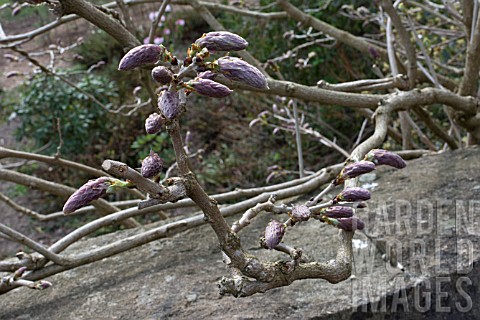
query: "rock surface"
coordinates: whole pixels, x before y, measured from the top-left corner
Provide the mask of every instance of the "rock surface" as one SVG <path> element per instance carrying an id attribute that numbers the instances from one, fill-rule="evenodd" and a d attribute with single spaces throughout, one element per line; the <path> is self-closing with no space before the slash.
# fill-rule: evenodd
<path id="1" fill-rule="evenodd" d="M 355 256 L 355 276 L 334 286 L 323 280 L 303 280 L 286 287 L 244 298 L 221 297 L 215 283 L 228 272 L 221 261 L 221 255 L 209 226 L 202 226 L 171 238 L 153 242 L 125 253 L 50 277 L 53 287 L 44 291 L 34 291 L 24 288 L 16 289 L 0 297 L 0 319 L 275 319 L 366 319 L 424 319 L 428 318 L 451 319 L 477 319 L 480 314 L 480 267 L 479 263 L 480 207 L 480 148 L 471 148 L 409 161 L 404 170 L 385 168 L 377 170 L 377 179 L 369 184 L 372 189 L 372 199 L 368 207 L 358 214 L 365 220 L 369 241 L 364 233 L 357 232 L 354 238 Z M 316 221 L 299 224 L 287 232 L 283 242 L 303 248 L 306 254 L 320 261 L 328 261 L 335 256 L 338 230 Z M 258 256 L 273 259 L 286 259 L 279 253 L 260 249 L 258 243 L 259 236 L 272 216 L 263 213 L 246 229 L 240 233 L 244 246 Z M 110 243 L 128 234 L 135 234 L 139 230 L 129 230 L 85 240 L 67 249 L 68 253 Z M 382 252 L 387 252 L 387 259 L 382 259 Z"/>

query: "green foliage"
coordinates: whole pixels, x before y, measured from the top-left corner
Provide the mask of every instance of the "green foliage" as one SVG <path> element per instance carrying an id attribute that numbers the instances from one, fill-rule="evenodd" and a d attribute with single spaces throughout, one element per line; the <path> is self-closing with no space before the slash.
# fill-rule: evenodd
<path id="1" fill-rule="evenodd" d="M 14 108 L 14 115 L 20 118 L 22 123 L 16 132 L 16 137 L 20 139 L 27 137 L 34 140 L 37 148 L 50 143 L 50 147 L 45 152 L 53 152 L 60 142 L 57 125 L 57 119 L 59 119 L 62 138 L 64 142 L 62 149 L 62 154 L 77 154 L 82 152 L 90 145 L 108 141 L 108 127 L 112 125 L 108 116 L 108 112 L 90 100 L 82 93 L 56 78 L 39 74 L 23 87 L 21 101 Z M 108 106 L 115 102 L 118 95 L 113 83 L 102 77 L 90 74 L 86 75 L 78 75 L 73 79 L 78 87 L 96 97 L 99 101 Z"/>

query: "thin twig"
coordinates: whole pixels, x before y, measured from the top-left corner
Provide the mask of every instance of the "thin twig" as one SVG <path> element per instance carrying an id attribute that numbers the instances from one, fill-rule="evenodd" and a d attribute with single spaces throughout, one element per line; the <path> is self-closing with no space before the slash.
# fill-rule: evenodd
<path id="1" fill-rule="evenodd" d="M 59 265 L 65 266 L 69 264 L 69 260 L 62 257 L 52 252 L 40 244 L 19 232 L 12 229 L 4 224 L 0 223 L 0 232 L 8 236 L 13 239 L 17 242 L 24 245 L 41 254 L 48 259 Z"/>
<path id="2" fill-rule="evenodd" d="M 163 0 L 163 1 L 157 12 L 157 14 L 154 20 L 152 21 L 151 26 L 149 31 L 148 42 L 149 43 L 153 43 L 154 38 L 155 36 L 155 32 L 160 22 L 161 18 L 165 12 L 166 9 L 168 4 L 169 4 L 170 0 Z"/>
<path id="3" fill-rule="evenodd" d="M 293 110 L 295 123 L 295 134 L 296 138 L 297 152 L 299 171 L 299 177 L 302 178 L 304 177 L 304 168 L 303 155 L 302 146 L 301 135 L 299 125 L 298 112 L 297 107 L 297 103 L 295 99 L 292 99 L 293 106 Z"/>

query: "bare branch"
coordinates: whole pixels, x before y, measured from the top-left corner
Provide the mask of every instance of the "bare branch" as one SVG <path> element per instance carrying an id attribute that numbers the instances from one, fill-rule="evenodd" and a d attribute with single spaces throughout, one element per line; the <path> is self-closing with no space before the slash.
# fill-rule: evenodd
<path id="1" fill-rule="evenodd" d="M 90 22 L 106 32 L 110 35 L 126 48 L 133 47 L 140 44 L 139 40 L 126 29 L 120 22 L 88 2 L 81 0 L 60 0 L 64 13 L 74 13 Z"/>
<path id="2" fill-rule="evenodd" d="M 472 40 L 468 42 L 467 49 L 465 65 L 465 71 L 463 80 L 459 90 L 460 95 L 465 95 L 476 96 L 477 92 L 480 67 L 480 59 L 478 58 L 480 55 L 480 14 L 478 14 L 477 19 L 475 24 L 476 28 L 472 30 Z"/>
<path id="3" fill-rule="evenodd" d="M 416 80 L 416 54 L 415 49 L 410 40 L 410 36 L 404 26 L 391 1 L 386 0 L 382 0 L 382 6 L 389 16 L 398 33 L 402 44 L 405 49 L 407 58 L 407 67 L 408 77 L 410 88 L 414 88 Z M 395 72 L 393 76 L 396 76 Z"/>
<path id="4" fill-rule="evenodd" d="M 20 173 L 4 169 L 0 169 L 0 179 L 7 181 L 13 182 L 19 184 L 38 189 L 60 196 L 69 196 L 74 193 L 76 189 L 62 185 L 57 183 L 51 182 L 35 177 Z M 119 209 L 113 206 L 103 199 L 99 199 L 92 202 L 92 204 L 103 214 L 107 214 L 119 211 Z M 128 228 L 132 228 L 140 225 L 132 219 L 127 221 L 122 221 L 121 224 Z"/>
<path id="5" fill-rule="evenodd" d="M 359 80 L 350 82 L 346 82 L 337 84 L 331 84 L 323 80 L 318 81 L 316 85 L 320 88 L 336 91 L 349 92 L 377 91 L 397 88 L 403 90 L 408 89 L 408 84 L 407 82 L 408 78 L 404 75 L 399 74 L 395 76 L 381 79 L 371 79 Z"/>
<path id="6" fill-rule="evenodd" d="M 232 278 L 227 278 L 223 277 L 219 282 L 221 294 L 230 294 L 236 297 L 243 297 L 267 291 L 276 288 L 289 285 L 294 281 L 302 279 L 324 279 L 331 283 L 338 283 L 348 278 L 351 274 L 352 266 L 351 257 L 353 256 L 352 245 L 353 232 L 339 231 L 340 241 L 339 246 L 335 260 L 331 260 L 327 263 L 312 262 L 308 263 L 299 263 L 292 272 L 285 262 L 281 262 L 270 265 L 275 271 L 275 277 L 268 282 L 259 281 L 239 276 Z"/>
<path id="7" fill-rule="evenodd" d="M 429 114 L 421 107 L 416 107 L 412 108 L 413 112 L 426 124 L 429 129 L 441 139 L 447 143 L 449 147 L 453 150 L 458 149 L 458 145 L 456 141 L 449 135 L 445 132 L 441 126 L 435 122 Z"/>
<path id="8" fill-rule="evenodd" d="M 290 17 L 297 21 L 301 22 L 302 24 L 310 26 L 317 30 L 329 35 L 341 42 L 358 50 L 367 54 L 369 54 L 372 49 L 376 50 L 383 59 L 387 59 L 387 51 L 382 48 L 367 42 L 367 41 L 330 25 L 309 15 L 304 13 L 285 0 L 277 0 L 277 4 L 284 10 L 285 10 Z"/>
<path id="9" fill-rule="evenodd" d="M 59 265 L 65 266 L 69 264 L 69 260 L 62 257 L 52 252 L 33 240 L 26 236 L 16 231 L 1 223 L 0 224 L 0 232 L 8 236 L 12 239 L 19 243 L 24 245 L 37 252 L 41 254 L 46 258 L 50 260 Z"/>
<path id="10" fill-rule="evenodd" d="M 168 4 L 169 4 L 170 0 L 163 0 L 160 7 L 159 8 L 153 21 L 152 21 L 148 37 L 148 43 L 153 43 L 155 32 L 160 22 L 161 18 L 165 12 L 166 9 Z"/>

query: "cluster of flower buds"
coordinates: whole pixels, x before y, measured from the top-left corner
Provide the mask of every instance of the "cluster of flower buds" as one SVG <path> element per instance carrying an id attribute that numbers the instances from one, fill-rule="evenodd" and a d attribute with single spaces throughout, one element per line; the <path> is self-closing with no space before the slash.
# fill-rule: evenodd
<path id="1" fill-rule="evenodd" d="M 173 120 L 181 114 L 185 100 L 182 89 L 185 90 L 185 94 L 193 92 L 206 97 L 223 98 L 229 95 L 232 91 L 226 86 L 213 80 L 219 73 L 233 81 L 237 81 L 252 87 L 260 89 L 268 89 L 267 78 L 257 68 L 238 58 L 225 56 L 211 62 L 206 61 L 211 52 L 226 51 L 238 51 L 243 50 L 248 46 L 248 42 L 240 36 L 226 31 L 204 33 L 187 51 L 187 56 L 180 70 L 175 57 L 162 45 L 146 44 L 135 47 L 125 54 L 121 60 L 118 69 L 124 71 L 132 70 L 139 67 L 151 65 L 160 62 L 169 62 L 171 67 L 157 66 L 153 68 L 151 74 L 154 81 L 161 85 L 170 85 L 167 91 L 161 92 L 158 99 L 158 105 L 162 118 L 156 114 L 150 115 L 145 124 L 147 133 L 157 133 L 166 122 Z M 183 77 L 193 70 L 197 70 L 197 78 L 187 82 L 182 82 Z"/>
<path id="2" fill-rule="evenodd" d="M 358 217 L 354 216 L 354 212 L 352 208 L 347 206 L 340 206 L 335 204 L 346 202 L 353 203 L 352 207 L 361 208 L 365 206 L 364 202 L 370 199 L 371 195 L 368 190 L 358 187 L 350 187 L 345 189 L 340 193 L 331 201 L 334 205 L 320 210 L 319 215 L 319 220 L 348 231 L 361 230 L 364 228 L 364 223 Z M 369 152 L 362 161 L 351 163 L 345 166 L 332 183 L 332 185 L 338 185 L 345 182 L 345 180 L 355 178 L 366 173 L 372 172 L 379 165 L 388 165 L 400 169 L 405 167 L 406 163 L 401 157 L 394 153 L 389 151 L 378 149 L 374 149 Z"/>
<path id="3" fill-rule="evenodd" d="M 121 186 L 123 182 L 119 180 L 113 178 L 107 177 L 101 177 L 94 180 L 90 180 L 71 195 L 64 205 L 63 210 L 64 214 L 68 214 L 71 213 L 95 200 L 96 200 L 105 195 L 112 190 L 112 185 Z"/>
<path id="4" fill-rule="evenodd" d="M 392 152 L 386 150 L 380 149 L 373 149 L 365 156 L 364 160 L 348 164 L 345 166 L 333 182 L 334 185 L 338 185 L 346 181 L 344 180 L 355 178 L 363 174 L 368 173 L 374 170 L 377 165 L 388 165 L 400 169 L 404 168 L 406 165 L 405 161 L 398 155 Z"/>
<path id="5" fill-rule="evenodd" d="M 149 156 L 148 156 L 142 161 L 141 172 L 142 176 L 146 178 L 152 178 L 159 174 L 161 171 L 163 167 L 163 161 L 158 154 L 153 152 L 153 150 L 151 150 Z"/>

